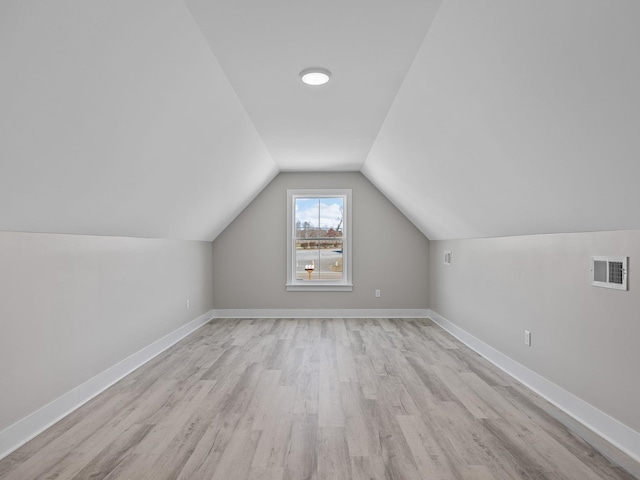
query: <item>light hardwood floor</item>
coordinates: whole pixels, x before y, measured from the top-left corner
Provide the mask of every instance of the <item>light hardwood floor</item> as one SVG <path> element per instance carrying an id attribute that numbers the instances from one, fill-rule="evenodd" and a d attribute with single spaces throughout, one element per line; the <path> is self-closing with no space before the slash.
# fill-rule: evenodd
<path id="1" fill-rule="evenodd" d="M 462 480 L 509 479 L 635 479 L 563 425 L 561 413 L 425 319 L 225 319 L 212 321 L 82 407 L 0 462 L 0 479 L 41 479 L 249 479 L 254 480 L 355 479 Z"/>

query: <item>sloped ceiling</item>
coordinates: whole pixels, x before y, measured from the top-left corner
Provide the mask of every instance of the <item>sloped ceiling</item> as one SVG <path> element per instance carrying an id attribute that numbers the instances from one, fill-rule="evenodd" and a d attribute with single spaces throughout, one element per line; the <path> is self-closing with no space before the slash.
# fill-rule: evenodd
<path id="1" fill-rule="evenodd" d="M 640 46 L 640 1 L 611 2 L 572 0 L 532 2 L 444 0 L 362 170 L 430 239 L 439 239 L 640 228 Z"/>
<path id="2" fill-rule="evenodd" d="M 360 170 L 431 239 L 640 228 L 640 192 L 636 180 L 640 174 L 640 3 L 632 1 L 569 0 L 532 2 L 451 0 L 357 0 L 346 2 L 193 0 L 81 1 L 4 0 L 0 10 L 0 230 L 31 231 L 212 240 L 279 171 Z M 298 71 L 318 64 L 334 72 L 326 87 L 305 87 L 299 82 Z"/>
<path id="3" fill-rule="evenodd" d="M 0 230 L 175 238 L 211 241 L 277 173 L 277 167 L 184 4 L 173 0 L 100 0 L 96 1 L 60 0 L 53 2 L 13 0 L 0 3 Z"/>

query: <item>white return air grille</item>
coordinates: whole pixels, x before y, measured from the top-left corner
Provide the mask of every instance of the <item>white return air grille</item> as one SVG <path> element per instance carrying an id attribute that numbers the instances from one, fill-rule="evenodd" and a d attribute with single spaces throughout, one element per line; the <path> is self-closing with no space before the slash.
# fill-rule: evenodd
<path id="1" fill-rule="evenodd" d="M 627 290 L 628 264 L 628 257 L 595 256 L 591 258 L 591 283 L 595 286 L 623 290 Z"/>

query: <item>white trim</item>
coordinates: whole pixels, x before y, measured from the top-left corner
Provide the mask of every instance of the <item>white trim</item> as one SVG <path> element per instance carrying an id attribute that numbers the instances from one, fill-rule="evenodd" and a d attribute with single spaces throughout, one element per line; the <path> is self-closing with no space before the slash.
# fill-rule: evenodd
<path id="1" fill-rule="evenodd" d="M 293 285 L 287 284 L 286 287 L 287 291 L 349 291 L 353 291 L 353 285 L 340 283 L 341 284 L 327 283 L 321 284 L 304 284 L 306 285 L 294 284 Z"/>
<path id="2" fill-rule="evenodd" d="M 121 379 L 214 318 L 430 318 L 437 324 L 498 367 L 521 382 L 634 459 L 640 462 L 640 434 L 603 412 L 495 349 L 446 319 L 433 310 L 425 309 L 219 309 L 211 310 L 130 356 L 0 432 L 0 460 Z"/>
<path id="3" fill-rule="evenodd" d="M 214 318 L 427 318 L 429 313 L 429 309 L 216 309 L 214 312 Z"/>
<path id="4" fill-rule="evenodd" d="M 352 189 L 287 189 L 287 272 L 285 288 L 288 291 L 352 291 Z M 295 197 L 321 198 L 326 197 L 342 197 L 344 202 L 343 219 L 343 279 L 337 282 L 329 281 L 304 281 L 296 279 L 294 258 L 296 240 L 294 236 L 295 227 L 294 202 Z"/>
<path id="5" fill-rule="evenodd" d="M 640 433 L 634 430 L 593 406 L 485 343 L 432 310 L 430 310 L 430 318 L 437 324 L 476 352 L 547 400 L 566 413 L 640 463 Z"/>
<path id="6" fill-rule="evenodd" d="M 202 315 L 128 357 L 32 413 L 6 428 L 0 432 L 0 460 L 66 416 L 121 379 L 158 355 L 212 319 L 214 310 L 211 310 Z"/>

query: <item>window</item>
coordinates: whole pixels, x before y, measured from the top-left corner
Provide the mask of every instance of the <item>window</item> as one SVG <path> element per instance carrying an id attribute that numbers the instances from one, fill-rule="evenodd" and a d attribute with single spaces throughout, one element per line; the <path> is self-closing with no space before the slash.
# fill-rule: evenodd
<path id="1" fill-rule="evenodd" d="M 351 272 L 351 189 L 338 190 L 315 189 L 311 190 L 287 190 L 287 291 L 352 291 Z"/>

